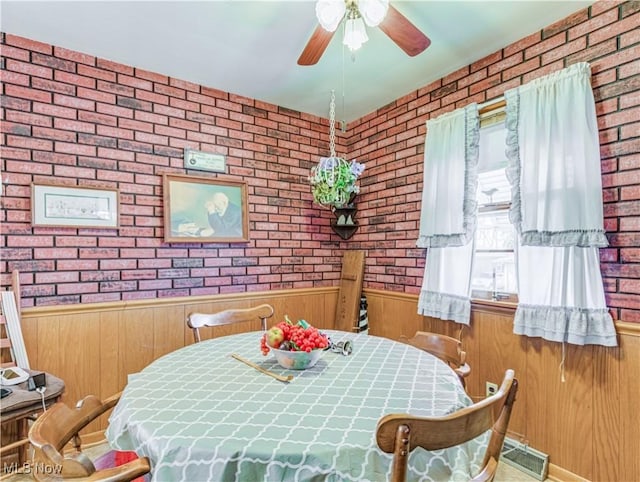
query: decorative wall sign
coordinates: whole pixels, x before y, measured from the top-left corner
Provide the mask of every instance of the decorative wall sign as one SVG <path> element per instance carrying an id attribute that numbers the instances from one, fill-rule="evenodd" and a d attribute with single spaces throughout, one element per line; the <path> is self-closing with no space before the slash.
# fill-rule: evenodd
<path id="1" fill-rule="evenodd" d="M 163 178 L 164 194 L 164 219 L 165 241 L 170 242 L 245 242 L 249 241 L 248 199 L 246 182 L 228 181 L 215 178 L 211 179 L 192 176 L 164 174 Z"/>
<path id="2" fill-rule="evenodd" d="M 32 184 L 32 226 L 56 226 L 106 228 L 117 228 L 119 224 L 119 192 L 115 189 L 97 189 L 88 187 L 39 184 Z"/>
<path id="3" fill-rule="evenodd" d="M 226 172 L 226 163 L 224 155 L 204 152 L 185 148 L 184 153 L 184 167 L 187 169 L 193 169 L 214 172 L 219 172 L 223 173 Z"/>

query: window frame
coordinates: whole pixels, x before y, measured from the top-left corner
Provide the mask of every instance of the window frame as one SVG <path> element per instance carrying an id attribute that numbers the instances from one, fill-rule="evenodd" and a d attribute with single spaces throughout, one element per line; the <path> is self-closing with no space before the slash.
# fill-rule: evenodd
<path id="1" fill-rule="evenodd" d="M 488 290 L 474 289 L 470 289 L 470 295 L 472 302 L 476 301 L 482 303 L 500 303 L 517 304 L 519 300 L 518 293 Z M 499 123 L 504 123 L 506 118 L 505 105 L 505 101 L 500 101 L 492 105 L 486 107 L 480 111 L 480 130 Z M 491 213 L 509 211 L 512 202 L 508 202 L 499 202 L 488 204 L 478 205 L 478 213 Z M 506 250 L 505 252 L 513 253 L 514 260 L 517 264 L 517 246 L 512 250 Z M 474 245 L 473 255 L 475 263 L 476 252 L 495 252 L 491 250 L 478 250 Z M 473 269 L 470 280 L 470 286 L 473 280 Z"/>

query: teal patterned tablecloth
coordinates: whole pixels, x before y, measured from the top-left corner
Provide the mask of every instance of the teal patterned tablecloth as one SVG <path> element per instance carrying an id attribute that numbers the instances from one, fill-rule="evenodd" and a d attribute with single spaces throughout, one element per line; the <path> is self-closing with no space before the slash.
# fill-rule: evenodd
<path id="1" fill-rule="evenodd" d="M 213 339 L 185 347 L 156 360 L 141 372 L 132 376 L 110 418 L 106 438 L 118 450 L 134 450 L 141 456 L 148 456 L 152 464 L 152 481 L 204 481 L 385 481 L 389 479 L 392 457 L 378 449 L 375 438 L 376 423 L 384 414 L 407 413 L 423 416 L 447 414 L 471 403 L 454 372 L 440 360 L 411 346 L 375 336 L 326 331 L 334 343 L 351 339 L 355 348 L 349 357 L 326 350 L 313 368 L 302 371 L 281 369 L 272 355 L 264 357 L 259 348 L 260 331 Z M 478 471 L 486 446 L 488 433 L 465 445 L 444 451 L 428 452 L 420 448 L 413 451 L 409 460 L 408 480 L 467 480 Z M 294 380 L 289 383 L 280 382 L 231 357 L 230 353 L 236 353 L 277 374 L 293 374 Z"/>

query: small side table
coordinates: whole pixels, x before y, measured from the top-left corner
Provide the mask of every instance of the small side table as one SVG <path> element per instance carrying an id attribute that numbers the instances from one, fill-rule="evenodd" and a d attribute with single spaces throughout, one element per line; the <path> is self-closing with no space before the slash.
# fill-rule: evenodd
<path id="1" fill-rule="evenodd" d="M 35 390 L 29 391 L 27 387 L 27 382 L 7 387 L 11 389 L 12 393 L 4 398 L 0 399 L 0 422 L 3 426 L 8 422 L 17 422 L 17 440 L 0 448 L 0 457 L 4 458 L 7 452 L 18 449 L 18 466 L 22 466 L 26 461 L 28 438 L 28 421 L 43 411 L 42 395 Z M 65 389 L 64 381 L 46 372 L 46 390 L 44 394 L 44 405 L 48 407 L 59 401 Z M 26 370 L 31 374 L 41 373 L 36 370 Z"/>

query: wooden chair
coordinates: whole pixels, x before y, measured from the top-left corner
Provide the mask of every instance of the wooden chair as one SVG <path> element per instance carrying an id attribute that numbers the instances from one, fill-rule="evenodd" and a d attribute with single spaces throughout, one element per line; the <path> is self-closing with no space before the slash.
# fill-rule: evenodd
<path id="1" fill-rule="evenodd" d="M 466 362 L 466 352 L 462 350 L 462 344 L 460 340 L 445 335 L 434 333 L 418 331 L 410 340 L 405 337 L 401 337 L 400 340 L 425 351 L 432 354 L 448 364 L 456 373 L 460 379 L 463 386 L 466 388 L 465 378 L 470 374 L 471 370 L 470 366 Z"/>
<path id="2" fill-rule="evenodd" d="M 232 309 L 212 314 L 194 313 L 189 314 L 187 318 L 187 325 L 193 330 L 195 342 L 201 342 L 199 328 L 207 326 L 220 326 L 240 322 L 256 321 L 258 318 L 261 322 L 261 329 L 266 332 L 267 326 L 267 319 L 272 317 L 274 313 L 273 307 L 267 304 L 263 304 L 256 307 L 245 309 Z"/>
<path id="3" fill-rule="evenodd" d="M 149 458 L 139 458 L 123 465 L 97 471 L 92 461 L 81 451 L 81 443 L 79 432 L 91 422 L 115 405 L 121 397 L 119 393 L 102 402 L 97 397 L 90 395 L 78 402 L 74 409 L 61 402 L 57 403 L 35 420 L 29 432 L 29 440 L 34 450 L 34 461 L 37 467 L 42 467 L 49 470 L 34 470 L 33 474 L 37 480 L 73 480 L 114 482 L 119 481 L 129 481 L 150 472 Z M 70 454 L 63 454 L 63 448 L 71 441 L 76 451 Z M 55 471 L 56 467 L 61 467 L 61 473 L 54 477 L 50 471 Z"/>
<path id="4" fill-rule="evenodd" d="M 437 450 L 456 446 L 471 440 L 491 428 L 491 435 L 480 473 L 470 480 L 476 482 L 493 481 L 516 394 L 518 383 L 514 376 L 513 370 L 507 370 L 500 388 L 496 394 L 465 408 L 451 414 L 439 417 L 418 417 L 405 414 L 392 414 L 384 416 L 378 423 L 376 434 L 377 444 L 384 452 L 393 454 L 392 482 L 405 482 L 409 453 L 418 446 L 428 450 Z"/>

